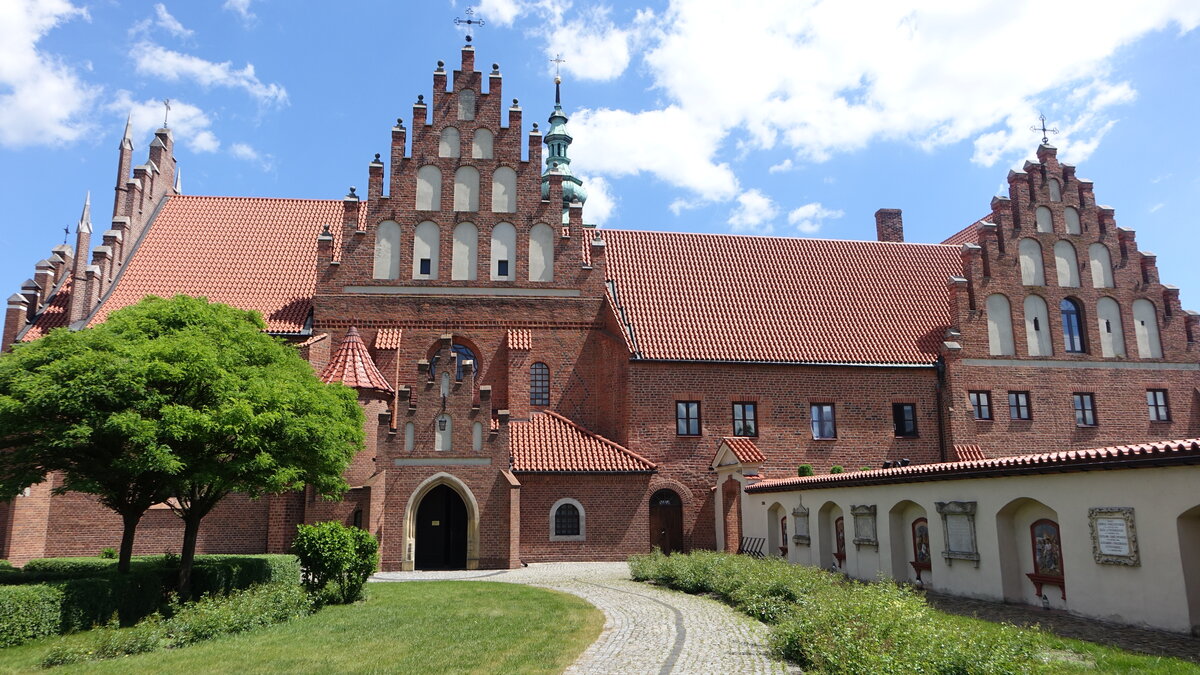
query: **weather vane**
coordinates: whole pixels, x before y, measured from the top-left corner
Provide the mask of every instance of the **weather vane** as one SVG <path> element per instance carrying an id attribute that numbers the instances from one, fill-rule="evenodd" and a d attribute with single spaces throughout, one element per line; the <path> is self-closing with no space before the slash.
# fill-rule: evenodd
<path id="1" fill-rule="evenodd" d="M 1031 126 L 1030 131 L 1039 131 L 1043 133 L 1042 144 L 1049 145 L 1048 134 L 1058 134 L 1059 132 L 1057 128 L 1046 128 L 1046 119 L 1044 114 L 1039 114 L 1040 126 Z"/>
<path id="2" fill-rule="evenodd" d="M 484 24 L 484 19 L 474 19 L 475 9 L 468 7 L 465 12 L 467 19 L 455 18 L 453 23 L 457 26 L 465 24 L 467 33 L 466 40 L 468 43 L 472 41 L 473 26 L 478 26 L 482 27 Z"/>
<path id="3" fill-rule="evenodd" d="M 164 113 L 164 121 L 163 128 L 168 128 L 168 116 L 171 109 L 170 104 L 170 98 L 162 100 L 165 108 Z"/>
<path id="4" fill-rule="evenodd" d="M 549 60 L 556 64 L 556 77 L 560 77 L 560 67 L 562 63 L 566 62 L 566 60 L 561 58 L 561 54 L 556 54 L 556 58 Z"/>
<path id="5" fill-rule="evenodd" d="M 63 228 L 64 232 L 64 237 L 63 244 L 66 245 L 68 241 L 70 230 L 69 226 L 66 226 Z"/>

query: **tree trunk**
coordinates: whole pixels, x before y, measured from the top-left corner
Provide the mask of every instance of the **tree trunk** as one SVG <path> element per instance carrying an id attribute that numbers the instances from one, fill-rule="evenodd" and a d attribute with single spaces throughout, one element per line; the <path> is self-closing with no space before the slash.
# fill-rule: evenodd
<path id="1" fill-rule="evenodd" d="M 183 545 L 180 558 L 178 597 L 185 602 L 190 600 L 191 586 L 191 576 L 199 527 L 204 514 L 189 512 L 183 516 L 184 526 L 184 532 Z"/>
<path id="2" fill-rule="evenodd" d="M 124 574 L 129 573 L 136 529 L 144 511 L 140 511 L 135 513 L 122 513 L 123 528 L 119 554 L 118 572 Z"/>

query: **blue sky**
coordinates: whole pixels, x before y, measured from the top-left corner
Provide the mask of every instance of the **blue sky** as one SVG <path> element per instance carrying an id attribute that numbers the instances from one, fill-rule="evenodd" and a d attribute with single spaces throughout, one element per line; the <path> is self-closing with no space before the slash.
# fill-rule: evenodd
<path id="1" fill-rule="evenodd" d="M 902 208 L 909 241 L 938 241 L 987 213 L 991 197 L 1004 189 L 1006 172 L 1031 156 L 1041 136 L 1028 130 L 1042 111 L 1061 132 L 1052 138 L 1062 158 L 1095 183 L 1098 201 L 1115 207 L 1119 225 L 1137 230 L 1140 248 L 1158 253 L 1162 280 L 1182 287 L 1184 307 L 1200 309 L 1200 270 L 1191 260 L 1197 241 L 1194 204 L 1200 201 L 1200 139 L 1195 126 L 1200 93 L 1200 4 L 1194 0 L 1024 2 L 1015 1 L 839 2 L 832 0 L 650 0 L 634 3 L 532 0 L 482 0 L 473 6 L 486 24 L 476 32 L 477 69 L 500 63 L 507 98 L 519 97 L 527 123 L 544 121 L 553 104 L 553 54 L 563 54 L 564 104 L 571 117 L 573 167 L 590 189 L 584 219 L 610 227 L 871 239 L 876 208 Z M 172 99 L 171 122 L 186 194 L 340 198 L 349 185 L 365 186 L 368 160 L 386 149 L 395 117 L 409 118 L 417 94 L 429 95 L 437 59 L 457 67 L 463 32 L 452 23 L 470 6 L 463 2 L 312 2 L 265 0 L 132 2 L 65 0 L 8 0 L 0 5 L 0 189 L 6 209 L 0 224 L 0 287 L 10 295 L 78 218 L 85 192 L 92 191 L 97 231 L 107 230 L 118 145 L 127 114 L 134 114 L 135 164 L 143 161 L 152 129 L 161 123 L 163 97 Z"/>

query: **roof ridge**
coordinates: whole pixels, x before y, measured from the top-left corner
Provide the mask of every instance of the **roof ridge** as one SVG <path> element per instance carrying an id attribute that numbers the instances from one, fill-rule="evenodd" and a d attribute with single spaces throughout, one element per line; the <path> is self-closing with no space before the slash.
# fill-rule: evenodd
<path id="1" fill-rule="evenodd" d="M 688 232 L 661 230 L 648 230 L 613 228 L 598 228 L 601 235 L 608 233 L 617 233 L 692 236 L 779 241 L 808 241 L 819 242 L 875 244 L 886 247 L 895 246 L 915 246 L 958 249 L 960 246 L 941 243 L 919 242 L 887 242 L 869 239 L 844 239 L 823 237 L 786 236 L 733 233 L 711 232 Z"/>
<path id="2" fill-rule="evenodd" d="M 647 464 L 652 468 L 657 468 L 656 464 L 645 457 L 607 438 L 589 430 L 557 412 L 548 410 L 542 410 L 540 414 L 546 414 L 565 423 L 584 434 L 600 442 L 629 455 Z"/>

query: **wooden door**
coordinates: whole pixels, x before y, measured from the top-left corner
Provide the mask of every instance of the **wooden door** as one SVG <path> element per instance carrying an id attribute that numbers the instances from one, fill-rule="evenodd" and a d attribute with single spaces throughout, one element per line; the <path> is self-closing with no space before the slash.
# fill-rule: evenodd
<path id="1" fill-rule="evenodd" d="M 415 565 L 417 569 L 461 569 L 465 567 L 466 557 L 467 518 L 465 504 L 456 491 L 445 485 L 440 485 L 429 492 L 422 500 L 418 508 L 416 520 Z"/>
<path id="2" fill-rule="evenodd" d="M 651 545 L 657 547 L 665 554 L 683 551 L 683 526 L 681 498 L 671 489 L 663 489 L 655 492 L 650 501 L 649 517 Z"/>

